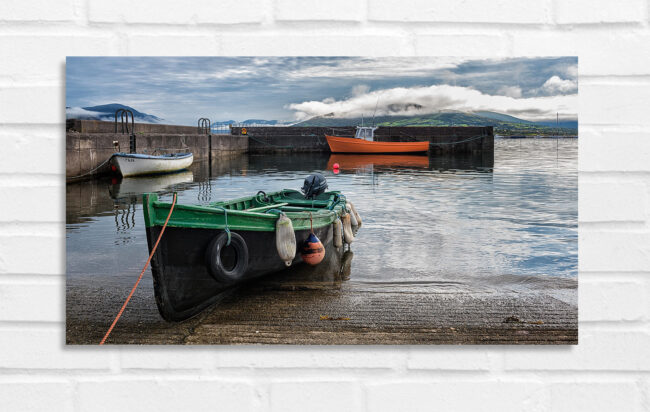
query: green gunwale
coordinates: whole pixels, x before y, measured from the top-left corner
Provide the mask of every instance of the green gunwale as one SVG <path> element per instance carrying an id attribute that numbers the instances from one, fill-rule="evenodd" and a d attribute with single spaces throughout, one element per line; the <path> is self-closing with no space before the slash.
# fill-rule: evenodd
<path id="1" fill-rule="evenodd" d="M 305 230 L 310 229 L 310 213 L 313 220 L 313 227 L 318 228 L 331 224 L 340 216 L 346 205 L 345 197 L 336 191 L 322 193 L 313 200 L 304 199 L 300 192 L 293 190 L 283 190 L 266 194 L 270 201 L 265 203 L 259 196 L 250 196 L 227 201 L 211 203 L 205 206 L 176 204 L 168 224 L 169 227 L 217 229 L 225 229 L 225 214 L 222 208 L 227 210 L 228 227 L 232 230 L 251 231 L 275 231 L 275 225 L 280 210 L 286 214 L 292 221 L 294 230 Z M 146 227 L 162 226 L 167 218 L 171 204 L 158 201 L 158 196 L 154 193 L 143 194 L 143 208 Z M 272 208 L 266 212 L 253 212 L 244 210 L 287 202 L 287 206 Z"/>

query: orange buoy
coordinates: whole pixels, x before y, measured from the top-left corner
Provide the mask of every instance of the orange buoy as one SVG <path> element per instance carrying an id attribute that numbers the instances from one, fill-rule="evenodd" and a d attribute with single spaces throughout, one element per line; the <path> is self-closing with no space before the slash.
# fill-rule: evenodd
<path id="1" fill-rule="evenodd" d="M 312 232 L 308 237 L 303 246 L 301 252 L 301 256 L 304 262 L 308 264 L 313 266 L 319 264 L 324 258 L 325 254 L 325 250 L 323 245 L 316 235 Z"/>

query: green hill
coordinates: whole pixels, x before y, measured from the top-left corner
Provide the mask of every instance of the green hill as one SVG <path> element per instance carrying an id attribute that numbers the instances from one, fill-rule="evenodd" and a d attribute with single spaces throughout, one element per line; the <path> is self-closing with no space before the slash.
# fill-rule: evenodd
<path id="1" fill-rule="evenodd" d="M 520 119 L 515 117 L 492 112 L 467 113 L 463 112 L 440 112 L 419 116 L 379 116 L 374 119 L 374 126 L 493 126 L 495 134 L 504 135 L 557 135 L 575 135 L 577 130 L 568 128 L 556 128 Z M 325 115 L 312 118 L 293 125 L 297 126 L 317 126 L 328 127 L 357 126 L 362 124 L 362 118 L 342 118 Z M 364 118 L 364 125 L 368 126 L 373 125 L 373 119 Z"/>

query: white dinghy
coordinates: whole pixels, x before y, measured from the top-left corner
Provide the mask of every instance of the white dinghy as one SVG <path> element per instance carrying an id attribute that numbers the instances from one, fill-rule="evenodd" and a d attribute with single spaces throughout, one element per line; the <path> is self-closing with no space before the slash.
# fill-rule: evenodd
<path id="1" fill-rule="evenodd" d="M 118 172 L 124 177 L 130 176 L 169 173 L 184 169 L 190 166 L 193 162 L 193 153 L 183 153 L 159 155 L 151 155 L 132 153 L 114 153 L 112 159 L 112 170 Z"/>

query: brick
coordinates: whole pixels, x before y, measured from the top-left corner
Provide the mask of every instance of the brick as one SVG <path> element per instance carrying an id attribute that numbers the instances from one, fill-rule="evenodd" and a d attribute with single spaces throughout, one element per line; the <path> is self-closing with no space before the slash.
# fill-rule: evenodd
<path id="1" fill-rule="evenodd" d="M 328 382 L 318 381 L 316 382 L 285 382 L 272 384 L 270 388 L 270 397 L 271 411 L 276 411 L 289 412 L 293 411 L 300 412 L 305 411 L 305 406 L 309 405 L 309 410 L 314 412 L 321 411 L 325 412 L 332 411 L 348 411 L 361 410 L 362 402 L 362 394 L 358 383 L 354 382 Z"/>
<path id="2" fill-rule="evenodd" d="M 65 80 L 65 70 L 66 56 L 91 55 L 107 55 L 114 54 L 116 50 L 113 36 L 63 35 L 29 35 L 9 36 L 0 36 L 0 50 L 12 56 L 3 63 L 0 76 L 11 76 L 14 80 L 25 81 L 53 81 L 63 85 Z"/>
<path id="3" fill-rule="evenodd" d="M 580 129 L 580 152 L 579 167 L 580 171 L 650 172 L 650 132 L 642 129 L 635 131 L 608 130 L 585 128 Z"/>
<path id="4" fill-rule="evenodd" d="M 650 34 L 641 31 L 633 32 L 626 30 L 602 30 L 544 31 L 517 30 L 512 32 L 512 54 L 518 56 L 579 56 L 579 76 L 592 75 L 645 75 L 650 74 L 650 48 L 646 47 L 650 40 Z"/>
<path id="5" fill-rule="evenodd" d="M 8 328 L 0 329 L 0 369 L 35 369 L 39 370 L 54 369 L 84 369 L 89 370 L 108 369 L 110 365 L 110 352 L 102 352 L 93 347 L 89 348 L 65 348 L 64 329 L 63 324 L 58 329 L 41 330 L 25 328 Z"/>
<path id="6" fill-rule="evenodd" d="M 645 127 L 650 126 L 650 118 L 646 114 L 645 104 L 650 93 L 650 83 L 596 83 L 586 84 L 582 81 L 579 86 L 580 116 L 580 125 L 608 124 L 617 125 L 641 125 Z"/>
<path id="7" fill-rule="evenodd" d="M 3 187 L 0 184 L 0 189 L 9 201 L 3 205 L 3 212 L 0 216 L 0 222 L 14 221 L 33 222 L 65 222 L 64 199 L 64 191 L 62 185 L 43 187 Z M 47 199 L 48 207 L 43 207 L 43 199 Z"/>
<path id="8" fill-rule="evenodd" d="M 444 381 L 424 382 L 409 382 L 399 381 L 382 384 L 367 384 L 367 410 L 378 411 L 430 411 L 434 409 L 444 411 L 450 410 L 457 411 L 496 410 L 505 412 L 509 411 L 538 410 L 544 400 L 543 384 L 536 382 L 522 382 L 514 380 L 489 382 L 466 382 L 448 379 Z"/>
<path id="9" fill-rule="evenodd" d="M 219 46 L 215 36 L 201 36 L 197 35 L 193 36 L 183 35 L 130 35 L 127 40 L 128 54 L 132 55 L 141 56 L 182 55 L 182 54 L 196 56 L 206 55 L 213 56 L 219 54 Z"/>
<path id="10" fill-rule="evenodd" d="M 411 42 L 404 34 L 387 35 L 365 34 L 361 33 L 357 35 L 339 35 L 329 34 L 319 35 L 307 34 L 295 35 L 275 34 L 271 35 L 237 34 L 225 34 L 221 36 L 221 52 L 226 55 L 286 55 L 289 49 L 292 55 L 342 55 L 385 56 L 389 49 L 394 56 L 408 56 L 413 54 L 413 48 Z"/>
<path id="11" fill-rule="evenodd" d="M 264 352 L 254 347 L 231 347 L 226 350 L 218 350 L 216 357 L 216 365 L 220 368 L 274 368 L 278 369 L 287 368 L 394 368 L 404 364 L 406 353 L 397 352 L 390 348 L 378 347 L 374 348 L 362 346 L 352 347 L 314 347 L 308 351 L 297 351 L 293 348 L 279 347 L 268 347 Z"/>
<path id="12" fill-rule="evenodd" d="M 505 56 L 510 54 L 509 47 L 509 40 L 506 36 L 498 35 L 473 34 L 471 35 L 447 35 L 432 34 L 428 35 L 417 35 L 415 38 L 415 48 L 416 54 L 424 56 L 436 55 L 445 56 L 457 56 L 461 57 L 472 56 L 479 56 L 483 57 L 487 55 L 494 56 Z"/>
<path id="13" fill-rule="evenodd" d="M 605 0 L 597 0 L 569 1 L 555 0 L 555 21 L 560 24 L 606 23 L 614 23 L 643 22 L 646 18 L 645 0 L 626 0 L 618 2 L 613 2 Z"/>
<path id="14" fill-rule="evenodd" d="M 647 217 L 647 206 L 646 185 L 639 181 L 626 181 L 619 179 L 609 179 L 581 177 L 579 181 L 579 222 L 612 222 L 616 221 L 629 222 L 644 222 Z"/>
<path id="15" fill-rule="evenodd" d="M 91 22 L 149 23 L 158 24 L 186 24 L 205 23 L 228 24 L 259 23 L 265 18 L 266 8 L 262 2 L 254 0 L 222 0 L 217 5 L 209 0 L 200 0 L 192 2 L 192 8 L 181 2 L 169 2 L 163 3 L 153 0 L 146 0 L 135 2 L 127 0 L 117 0 L 110 3 L 100 0 L 89 0 L 89 18 Z"/>
<path id="16" fill-rule="evenodd" d="M 410 348 L 407 365 L 409 369 L 451 370 L 489 370 L 494 366 L 495 362 L 488 351 L 469 346 L 462 347 L 456 346 L 443 346 L 432 348 L 428 346 Z"/>
<path id="17" fill-rule="evenodd" d="M 523 24 L 527 23 L 540 24 L 549 22 L 550 6 L 549 1 L 519 0 L 500 0 L 489 2 L 478 0 L 472 0 L 461 2 L 433 2 L 425 0 L 370 0 L 368 6 L 369 20 L 408 22 L 452 22 L 475 23 L 512 23 Z"/>
<path id="18" fill-rule="evenodd" d="M 643 356 L 650 345 L 650 334 L 643 332 L 616 330 L 610 330 L 594 327 L 587 330 L 586 326 L 580 325 L 580 344 L 571 348 L 563 347 L 538 347 L 534 348 L 510 347 L 503 351 L 505 370 L 525 370 L 529 371 L 552 370 L 579 371 L 650 371 L 650 356 Z"/>
<path id="19" fill-rule="evenodd" d="M 65 320 L 65 301 L 64 297 L 65 289 L 65 281 L 63 276 L 49 283 L 32 283 L 26 284 L 4 283 L 0 283 L 0 321 L 26 321 L 49 322 L 61 322 Z"/>
<path id="20" fill-rule="evenodd" d="M 64 103 L 62 91 L 60 87 L 48 86 L 24 87 L 0 88 L 0 123 L 60 123 L 62 128 L 65 121 Z"/>
<path id="21" fill-rule="evenodd" d="M 549 410 L 556 412 L 593 411 L 641 411 L 645 410 L 642 401 L 640 392 L 635 382 L 571 382 L 555 383 L 549 386 L 550 398 Z"/>
<path id="22" fill-rule="evenodd" d="M 188 380 L 146 378 L 137 380 L 122 378 L 120 380 L 79 382 L 77 386 L 76 402 L 79 410 L 106 411 L 110 412 L 133 409 L 135 407 L 140 411 L 150 411 L 155 412 L 163 410 L 172 411 L 222 411 L 226 410 L 249 411 L 256 410 L 257 402 L 255 393 L 251 385 L 241 382 L 231 382 L 197 377 Z"/>
<path id="23" fill-rule="evenodd" d="M 27 128 L 8 131 L 6 126 L 0 132 L 0 141 L 2 141 L 2 151 L 5 155 L 0 163 L 0 173 L 49 173 L 62 174 L 64 171 L 62 142 L 64 138 L 61 125 L 56 125 L 51 128 Z M 29 153 L 29 157 L 25 157 L 25 153 Z M 61 138 L 52 138 L 57 135 Z M 60 130 L 51 130 L 56 128 Z"/>
<path id="24" fill-rule="evenodd" d="M 331 0 L 327 2 L 310 2 L 306 8 L 305 3 L 299 0 L 275 0 L 275 21 L 317 21 L 321 20 L 336 21 L 360 21 L 365 19 L 365 1 L 359 0 Z"/>
<path id="25" fill-rule="evenodd" d="M 72 398 L 73 392 L 73 388 L 71 383 L 59 382 L 0 382 L 0 399 L 2 399 L 2 409 L 6 411 L 20 411 L 24 412 L 37 411 L 46 411 L 53 410 L 54 405 L 57 411 L 66 412 L 70 412 L 74 411 Z"/>
<path id="26" fill-rule="evenodd" d="M 7 21 L 66 21 L 75 20 L 76 16 L 73 2 L 55 2 L 44 0 L 3 0 L 0 4 L 0 20 Z"/>
<path id="27" fill-rule="evenodd" d="M 585 280 L 585 274 L 581 274 L 579 290 L 579 321 L 634 321 L 647 318 L 649 313 L 645 288 L 643 282 L 628 281 L 600 280 L 594 275 L 590 276 L 589 280 Z"/>
<path id="28" fill-rule="evenodd" d="M 579 232 L 579 251 L 580 255 L 579 266 L 579 271 L 648 271 L 648 258 L 650 254 L 650 233 L 629 232 L 591 231 L 587 233 L 582 228 Z"/>
<path id="29" fill-rule="evenodd" d="M 48 236 L 30 236 L 2 235 L 0 238 L 0 273 L 25 274 L 60 274 L 65 273 L 64 264 L 65 260 L 65 241 L 63 236 L 52 237 Z"/>
<path id="30" fill-rule="evenodd" d="M 205 369 L 211 369 L 214 365 L 214 351 L 211 349 L 201 349 L 197 347 L 188 348 L 176 347 L 167 347 L 155 348 L 144 352 L 141 347 L 122 347 L 120 350 L 120 366 L 124 369 L 146 369 L 161 370 L 194 369 L 198 370 Z"/>

